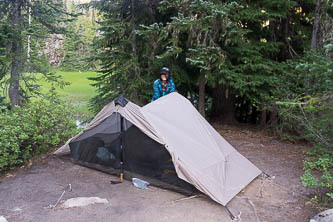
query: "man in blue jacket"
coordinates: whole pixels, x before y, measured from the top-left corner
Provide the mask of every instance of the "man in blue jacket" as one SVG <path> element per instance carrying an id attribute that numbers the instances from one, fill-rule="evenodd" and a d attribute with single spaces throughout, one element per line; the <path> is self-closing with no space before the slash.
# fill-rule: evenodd
<path id="1" fill-rule="evenodd" d="M 152 100 L 153 101 L 163 96 L 173 92 L 175 91 L 175 85 L 172 79 L 170 69 L 166 67 L 163 67 L 160 71 L 160 78 L 155 81 L 153 87 L 154 90 L 154 94 Z"/>

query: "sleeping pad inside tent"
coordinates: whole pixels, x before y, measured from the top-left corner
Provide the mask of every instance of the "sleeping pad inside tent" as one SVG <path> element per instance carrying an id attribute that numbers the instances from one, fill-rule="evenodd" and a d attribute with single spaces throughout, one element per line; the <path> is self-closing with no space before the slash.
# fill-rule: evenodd
<path id="1" fill-rule="evenodd" d="M 172 93 L 142 107 L 128 101 L 121 96 L 103 108 L 82 132 L 69 140 L 64 146 L 57 150 L 55 154 L 71 153 L 73 159 L 79 163 L 99 169 L 122 169 L 126 172 L 131 172 L 192 192 L 197 189 L 209 196 L 217 202 L 225 206 L 232 198 L 262 172 L 239 153 L 203 118 L 186 98 L 177 93 Z"/>

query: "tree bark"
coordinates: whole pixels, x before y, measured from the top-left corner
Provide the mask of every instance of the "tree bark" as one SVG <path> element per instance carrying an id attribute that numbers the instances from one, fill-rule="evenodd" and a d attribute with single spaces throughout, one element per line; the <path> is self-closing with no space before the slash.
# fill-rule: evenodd
<path id="1" fill-rule="evenodd" d="M 132 33 L 132 53 L 133 57 L 137 63 L 137 48 L 136 41 L 135 24 L 135 0 L 132 0 L 131 3 L 131 10 L 132 15 L 131 19 Z M 139 74 L 139 68 L 137 64 L 135 64 L 135 74 L 138 78 Z"/>
<path id="2" fill-rule="evenodd" d="M 315 13 L 315 17 L 313 25 L 312 37 L 311 42 L 311 49 L 315 51 L 317 48 L 318 39 L 319 31 L 319 26 L 321 15 L 321 11 L 323 0 L 317 0 L 316 4 Z"/>
<path id="3" fill-rule="evenodd" d="M 135 28 L 135 0 L 131 0 L 131 27 L 132 31 L 131 36 L 132 43 L 131 41 L 132 51 L 132 55 L 135 62 L 134 69 L 135 78 L 139 78 L 140 72 L 140 68 L 138 65 L 137 50 L 137 46 Z M 140 100 L 139 102 L 139 97 L 136 91 L 131 94 L 131 97 L 135 102 L 140 103 L 142 102 Z"/>
<path id="4" fill-rule="evenodd" d="M 27 61 L 30 62 L 30 58 L 31 46 L 31 36 L 30 33 L 27 37 Z M 31 8 L 29 5 L 28 12 L 28 25 L 30 28 L 31 24 Z M 31 0 L 28 0 L 29 4 L 31 4 Z"/>
<path id="5" fill-rule="evenodd" d="M 12 50 L 13 54 L 11 66 L 10 86 L 8 92 L 12 107 L 19 106 L 21 105 L 20 86 L 19 81 L 22 70 L 23 64 L 23 45 L 21 33 L 21 26 L 22 22 L 21 11 L 21 2 L 20 0 L 16 0 L 13 5 L 12 12 L 12 22 L 15 33 L 12 43 Z"/>
<path id="6" fill-rule="evenodd" d="M 206 79 L 204 74 L 201 74 L 201 75 L 199 79 L 199 94 L 198 109 L 199 113 L 205 118 L 205 91 Z"/>
<path id="7" fill-rule="evenodd" d="M 225 122 L 228 123 L 234 123 L 236 122 L 235 118 L 235 114 L 234 97 L 230 91 L 229 87 L 221 84 L 219 84 L 213 89 L 212 98 L 212 114 L 213 118 L 219 121 Z"/>
<path id="8" fill-rule="evenodd" d="M 260 114 L 260 125 L 261 127 L 265 127 L 267 122 L 267 111 L 266 110 L 262 110 Z"/>

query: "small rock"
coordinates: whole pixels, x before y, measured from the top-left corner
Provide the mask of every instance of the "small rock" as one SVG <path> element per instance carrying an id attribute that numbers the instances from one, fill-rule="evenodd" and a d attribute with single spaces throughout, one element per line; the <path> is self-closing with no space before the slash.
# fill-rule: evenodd
<path id="1" fill-rule="evenodd" d="M 22 209 L 18 207 L 14 207 L 16 208 L 12 209 L 12 211 L 17 212 L 22 211 Z"/>
<path id="2" fill-rule="evenodd" d="M 309 221 L 311 222 L 332 222 L 333 220 L 333 209 L 331 209 L 321 212 L 315 216 Z"/>
<path id="3" fill-rule="evenodd" d="M 93 204 L 107 204 L 108 202 L 108 200 L 107 199 L 103 199 L 98 197 L 80 197 L 76 198 L 72 198 L 65 201 L 61 206 L 63 208 L 81 207 L 87 206 Z"/>
<path id="4" fill-rule="evenodd" d="M 16 176 L 15 175 L 9 173 L 5 176 L 8 178 Z"/>
<path id="5" fill-rule="evenodd" d="M 5 217 L 1 216 L 0 217 L 0 222 L 8 222 Z"/>

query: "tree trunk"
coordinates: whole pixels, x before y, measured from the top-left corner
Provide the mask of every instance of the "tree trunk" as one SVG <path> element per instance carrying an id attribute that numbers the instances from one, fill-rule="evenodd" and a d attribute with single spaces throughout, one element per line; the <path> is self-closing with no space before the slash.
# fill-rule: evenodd
<path id="1" fill-rule="evenodd" d="M 96 22 L 95 8 L 90 9 L 92 10 L 91 19 L 91 20 L 93 23 Z"/>
<path id="2" fill-rule="evenodd" d="M 30 33 L 27 37 L 27 61 L 30 62 L 30 58 L 31 46 L 31 36 Z M 29 5 L 28 12 L 28 25 L 30 29 L 31 23 L 31 8 Z M 31 0 L 28 0 L 29 4 L 31 4 Z"/>
<path id="3" fill-rule="evenodd" d="M 199 79 L 199 94 L 198 109 L 199 113 L 205 118 L 205 91 L 206 79 L 204 74 L 202 74 Z"/>
<path id="4" fill-rule="evenodd" d="M 64 0 L 63 2 L 64 6 L 66 12 L 68 12 L 67 1 L 68 0 Z"/>
<path id="5" fill-rule="evenodd" d="M 132 0 L 131 3 L 132 19 L 131 17 L 132 34 L 132 52 L 133 58 L 134 58 L 136 62 L 135 67 L 135 74 L 137 78 L 139 75 L 139 68 L 137 64 L 137 48 L 136 41 L 135 24 L 135 0 Z"/>
<path id="6" fill-rule="evenodd" d="M 139 78 L 140 72 L 140 68 L 138 65 L 137 50 L 137 46 L 135 28 L 135 0 L 131 0 L 131 14 L 132 12 L 131 21 L 131 27 L 132 31 L 131 35 L 132 56 L 135 62 L 134 69 L 135 78 Z M 139 100 L 139 98 L 138 94 L 136 91 L 131 94 L 132 99 L 136 102 L 141 104 L 143 102 Z"/>
<path id="7" fill-rule="evenodd" d="M 261 127 L 265 127 L 267 122 L 267 111 L 266 110 L 262 110 L 260 114 L 260 125 Z"/>
<path id="8" fill-rule="evenodd" d="M 312 38 L 311 43 L 311 49 L 315 51 L 317 49 L 318 37 L 319 33 L 319 29 L 321 14 L 321 9 L 323 1 L 324 0 L 317 0 L 316 4 L 315 13 L 315 18 L 313 24 Z"/>
<path id="9" fill-rule="evenodd" d="M 224 122 L 229 123 L 234 123 L 236 122 L 235 117 L 235 113 L 234 98 L 231 93 L 229 87 L 224 85 L 218 84 L 214 89 L 212 95 L 212 115 L 214 119 Z"/>
<path id="10" fill-rule="evenodd" d="M 12 50 L 13 54 L 11 66 L 11 74 L 10 79 L 9 96 L 11 103 L 11 107 L 18 106 L 21 104 L 19 79 L 22 71 L 23 61 L 23 49 L 21 33 L 21 25 L 22 21 L 21 14 L 21 2 L 20 0 L 16 0 L 14 4 L 13 3 L 12 16 L 12 20 L 13 28 L 15 32 L 14 38 L 12 42 Z"/>

